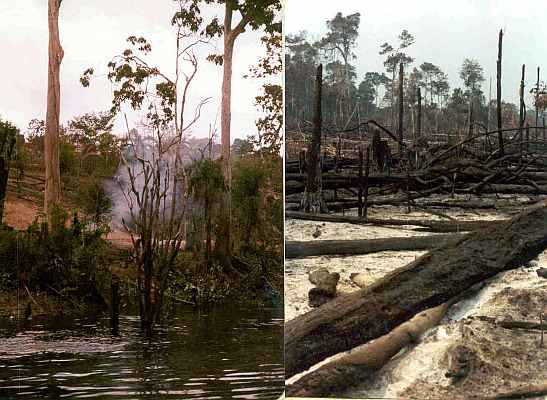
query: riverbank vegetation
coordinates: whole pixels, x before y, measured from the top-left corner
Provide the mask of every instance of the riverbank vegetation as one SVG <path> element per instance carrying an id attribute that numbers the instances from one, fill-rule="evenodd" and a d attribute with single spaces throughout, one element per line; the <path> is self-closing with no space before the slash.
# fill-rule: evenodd
<path id="1" fill-rule="evenodd" d="M 31 310 L 24 314 L 81 311 L 89 306 L 107 307 L 136 307 L 139 311 L 144 334 L 151 335 L 155 324 L 171 303 L 186 303 L 194 306 L 222 302 L 282 302 L 283 273 L 282 160 L 280 155 L 282 90 L 275 79 L 281 68 L 281 27 L 278 1 L 219 2 L 214 7 L 225 15 L 224 24 L 231 24 L 232 15 L 242 20 L 232 28 L 222 25 L 217 18 L 206 21 L 199 8 L 209 1 L 178 0 L 171 21 L 177 61 L 175 70 L 165 72 L 149 60 L 152 44 L 142 37 L 128 36 L 128 48 L 113 56 L 105 54 L 106 75 L 94 76 L 96 66 L 82 70 L 81 84 L 86 87 L 105 77 L 112 83 L 112 108 L 106 111 L 89 111 L 63 124 L 59 123 L 59 68 L 63 53 L 59 43 L 57 22 L 61 1 L 49 0 L 50 41 L 50 59 L 57 61 L 49 71 L 48 114 L 46 120 L 32 120 L 24 133 L 8 122 L 2 122 L 0 136 L 7 144 L 0 150 L 6 179 L 1 181 L 0 204 L 6 204 L 4 223 L 0 228 L 0 291 L 25 299 L 16 306 Z M 264 55 L 249 72 L 249 76 L 267 81 L 255 98 L 258 112 L 256 133 L 244 139 L 230 140 L 230 119 L 232 59 L 237 37 L 244 34 L 245 29 L 263 31 Z M 214 120 L 206 138 L 191 136 L 207 100 L 192 97 L 192 83 L 199 65 L 211 61 L 224 69 L 223 81 L 217 84 L 221 105 L 221 136 L 217 136 Z M 224 53 L 210 55 L 210 42 L 224 40 Z M 141 123 L 131 128 L 127 122 L 128 109 L 139 116 Z M 115 121 L 120 119 L 127 124 L 124 133 L 114 129 Z M 121 291 L 121 302 L 113 301 L 114 288 Z M 12 309 L 7 312 L 13 316 L 22 314 Z M 62 304 L 49 301 L 47 297 L 59 299 Z"/>

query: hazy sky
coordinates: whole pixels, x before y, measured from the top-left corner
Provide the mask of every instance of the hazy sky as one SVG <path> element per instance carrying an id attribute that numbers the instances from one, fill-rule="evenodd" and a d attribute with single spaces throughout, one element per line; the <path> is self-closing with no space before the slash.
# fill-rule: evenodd
<path id="1" fill-rule="evenodd" d="M 386 42 L 396 46 L 398 34 L 405 28 L 415 37 L 415 42 L 407 51 L 415 60 L 412 66 L 418 67 L 424 61 L 432 62 L 448 74 L 451 88 L 463 86 L 458 74 L 464 58 L 476 59 L 483 67 L 486 80 L 482 86 L 487 99 L 489 90 L 489 78 L 492 77 L 492 93 L 495 98 L 496 65 L 498 32 L 501 27 L 505 30 L 503 49 L 503 83 L 502 94 L 504 99 L 518 103 L 518 92 L 522 63 L 526 64 L 526 92 L 536 83 L 538 65 L 542 68 L 542 80 L 547 80 L 547 52 L 545 48 L 547 41 L 547 25 L 544 21 L 547 11 L 547 0 L 424 0 L 404 1 L 382 0 L 378 1 L 364 0 L 317 1 L 312 0 L 287 0 L 285 10 L 285 28 L 287 33 L 295 33 L 305 29 L 316 40 L 326 32 L 326 20 L 331 19 L 338 12 L 348 15 L 357 12 L 361 14 L 358 43 L 355 51 L 357 59 L 352 62 L 357 66 L 358 81 L 362 79 L 366 71 L 384 71 L 383 56 L 379 56 L 380 45 Z"/>
<path id="2" fill-rule="evenodd" d="M 152 45 L 151 57 L 156 65 L 170 73 L 174 70 L 174 31 L 169 24 L 174 10 L 172 0 L 95 0 L 91 1 L 63 0 L 59 20 L 61 40 L 65 53 L 61 68 L 61 121 L 65 122 L 74 116 L 89 112 L 109 109 L 112 96 L 111 86 L 105 76 L 109 59 L 129 46 L 125 40 L 129 35 L 145 36 Z M 47 21 L 47 0 L 0 0 L 0 46 L 3 56 L 0 63 L 0 117 L 11 121 L 24 131 L 32 118 L 45 119 L 46 106 L 48 30 Z M 258 93 L 262 82 L 242 77 L 264 52 L 259 40 L 262 33 L 247 31 L 236 40 L 234 63 L 232 106 L 232 139 L 254 133 L 257 116 L 254 98 Z M 198 136 L 207 136 L 209 125 L 216 123 L 220 127 L 219 109 L 222 68 L 203 59 L 191 90 L 191 106 L 195 105 L 201 97 L 212 97 L 211 101 L 203 110 L 201 120 L 192 133 Z M 94 67 L 96 76 L 92 81 L 90 88 L 83 88 L 78 80 L 87 67 Z M 126 132 L 120 117 L 115 126 L 118 132 Z M 208 10 L 222 17 L 221 9 Z M 213 51 L 203 48 L 202 55 Z M 223 45 L 219 41 L 216 45 L 221 51 Z M 191 107 L 188 114 L 194 114 Z"/>

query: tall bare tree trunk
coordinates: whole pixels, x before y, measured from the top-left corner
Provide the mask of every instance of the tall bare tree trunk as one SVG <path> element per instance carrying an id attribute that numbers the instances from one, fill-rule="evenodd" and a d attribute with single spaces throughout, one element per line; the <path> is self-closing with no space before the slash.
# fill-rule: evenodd
<path id="1" fill-rule="evenodd" d="M 536 125 L 535 132 L 535 138 L 534 138 L 537 142 L 538 136 L 538 128 L 537 128 L 539 121 L 539 114 L 538 105 L 539 93 L 540 73 L 540 68 L 538 65 L 537 70 L 537 82 L 536 86 L 535 107 L 535 127 Z"/>
<path id="2" fill-rule="evenodd" d="M 417 132 L 416 136 L 417 138 L 421 138 L 422 134 L 422 103 L 421 90 L 418 86 L 417 91 L 417 99 L 418 105 L 417 114 Z"/>
<path id="3" fill-rule="evenodd" d="M 400 141 L 399 144 L 399 152 L 402 158 L 403 146 L 403 125 L 404 111 L 403 96 L 404 98 L 403 91 L 404 90 L 403 83 L 404 76 L 403 67 L 402 61 L 399 66 L 399 91 L 398 98 L 399 102 L 398 127 L 398 137 Z"/>
<path id="4" fill-rule="evenodd" d="M 47 106 L 44 156 L 45 168 L 45 178 L 44 211 L 48 219 L 51 220 L 51 214 L 56 204 L 60 203 L 61 195 L 59 155 L 59 126 L 60 104 L 60 67 L 64 52 L 60 43 L 58 21 L 60 4 L 61 0 L 48 0 L 49 53 L 48 74 Z"/>
<path id="5" fill-rule="evenodd" d="M 524 90 L 525 68 L 525 64 L 523 64 L 522 67 L 521 77 L 521 81 L 519 91 L 519 147 L 520 155 L 522 158 L 523 144 L 523 130 L 525 118 Z"/>
<path id="6" fill-rule="evenodd" d="M 227 190 L 224 199 L 224 204 L 226 216 L 222 234 L 222 240 L 218 241 L 223 255 L 229 264 L 231 257 L 231 161 L 230 148 L 231 142 L 230 135 L 231 113 L 231 88 L 233 57 L 234 44 L 237 37 L 243 33 L 248 22 L 247 16 L 243 15 L 241 21 L 232 29 L 232 22 L 234 1 L 226 1 L 225 9 L 224 28 L 223 80 L 222 87 L 221 112 L 221 146 L 223 169 L 223 173 Z"/>
<path id="7" fill-rule="evenodd" d="M 232 15 L 232 11 L 227 2 L 226 9 L 224 47 L 223 72 L 222 94 L 221 107 L 221 138 L 223 170 L 226 183 L 229 187 L 231 183 L 230 150 L 230 136 L 231 114 L 231 87 L 232 73 L 233 57 L 234 39 L 230 33 Z"/>
<path id="8" fill-rule="evenodd" d="M 307 181 L 304 193 L 302 198 L 300 207 L 302 211 L 310 213 L 318 213 L 327 212 L 327 208 L 322 194 L 321 155 L 322 119 L 322 109 L 321 105 L 322 95 L 322 65 L 317 66 L 316 79 L 316 92 L 314 102 L 313 132 L 311 141 L 308 149 L 307 170 Z"/>
<path id="9" fill-rule="evenodd" d="M 504 148 L 502 126 L 502 109 L 501 86 L 501 76 L 502 70 L 501 66 L 502 58 L 502 52 L 503 32 L 501 29 L 499 33 L 498 48 L 497 71 L 497 121 L 498 133 L 499 149 L 499 153 L 500 157 L 504 155 Z"/>

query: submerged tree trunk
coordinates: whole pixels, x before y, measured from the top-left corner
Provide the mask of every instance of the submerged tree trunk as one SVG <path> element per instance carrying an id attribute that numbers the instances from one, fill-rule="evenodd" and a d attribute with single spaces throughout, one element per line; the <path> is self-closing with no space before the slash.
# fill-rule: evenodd
<path id="1" fill-rule="evenodd" d="M 44 145 L 45 180 L 44 203 L 44 211 L 49 221 L 51 220 L 51 215 L 55 207 L 61 200 L 60 168 L 59 163 L 59 129 L 60 107 L 60 67 L 64 53 L 60 43 L 58 21 L 60 4 L 61 0 L 48 0 L 49 50 L 47 103 L 46 126 Z"/>
<path id="2" fill-rule="evenodd" d="M 303 371 L 330 356 L 350 349 L 386 334 L 421 311 L 440 305 L 478 283 L 503 271 L 518 267 L 535 257 L 547 247 L 547 201 L 542 201 L 508 221 L 492 227 L 467 234 L 459 240 L 433 250 L 404 267 L 399 268 L 365 289 L 334 299 L 321 307 L 287 322 L 285 326 L 285 370 L 288 377 Z"/>

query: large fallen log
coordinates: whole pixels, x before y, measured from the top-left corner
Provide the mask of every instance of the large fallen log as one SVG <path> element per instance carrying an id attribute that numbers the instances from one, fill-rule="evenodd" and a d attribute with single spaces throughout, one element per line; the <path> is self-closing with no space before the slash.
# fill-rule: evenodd
<path id="1" fill-rule="evenodd" d="M 289 259 L 298 258 L 327 255 L 361 255 L 384 251 L 416 251 L 432 249 L 437 247 L 459 239 L 462 234 L 451 234 L 449 235 L 437 235 L 406 237 L 397 237 L 370 239 L 344 240 L 326 240 L 304 241 L 287 241 L 285 244 L 285 257 Z"/>
<path id="2" fill-rule="evenodd" d="M 474 285 L 503 271 L 515 268 L 531 260 L 547 247 L 547 201 L 542 201 L 508 221 L 467 234 L 459 240 L 433 250 L 404 267 L 397 269 L 370 286 L 345 296 L 341 296 L 316 309 L 287 322 L 285 326 L 285 369 L 287 378 L 303 371 L 330 356 L 350 349 L 386 334 L 421 311 L 438 306 Z"/>
<path id="3" fill-rule="evenodd" d="M 480 189 L 480 192 L 488 194 L 490 193 L 509 194 L 528 194 L 535 195 L 540 194 L 544 195 L 547 194 L 547 185 L 521 185 L 499 184 L 488 184 Z M 466 193 L 470 190 L 464 189 L 456 189 L 456 193 Z"/>
<path id="4" fill-rule="evenodd" d="M 345 223 L 361 225 L 396 226 L 414 226 L 425 227 L 428 231 L 435 232 L 466 232 L 493 226 L 497 226 L 504 221 L 445 221 L 423 220 L 405 220 L 387 219 L 369 218 L 365 219 L 353 216 L 345 216 L 325 214 L 311 214 L 294 211 L 285 211 L 285 217 L 289 218 L 324 222 Z"/>
<path id="5" fill-rule="evenodd" d="M 286 387 L 287 396 L 304 397 L 329 397 L 346 391 L 352 386 L 369 381 L 374 377 L 374 373 L 382 368 L 395 355 L 403 348 L 416 342 L 428 330 L 439 324 L 451 306 L 481 289 L 484 285 L 480 283 L 461 294 L 438 306 L 424 311 L 398 326 L 394 330 L 379 338 L 353 349 L 326 363 L 316 370 L 307 374 L 292 384 Z"/>
<path id="6" fill-rule="evenodd" d="M 427 330 L 437 325 L 446 314 L 449 305 L 446 303 L 420 313 L 397 327 L 389 333 L 373 341 L 353 349 L 339 358 L 329 362 L 318 369 L 306 375 L 294 383 L 286 386 L 286 395 L 292 397 L 330 397 L 339 394 L 355 385 L 357 382 L 362 383 L 368 380 L 396 354 L 404 347 L 415 341 Z"/>

